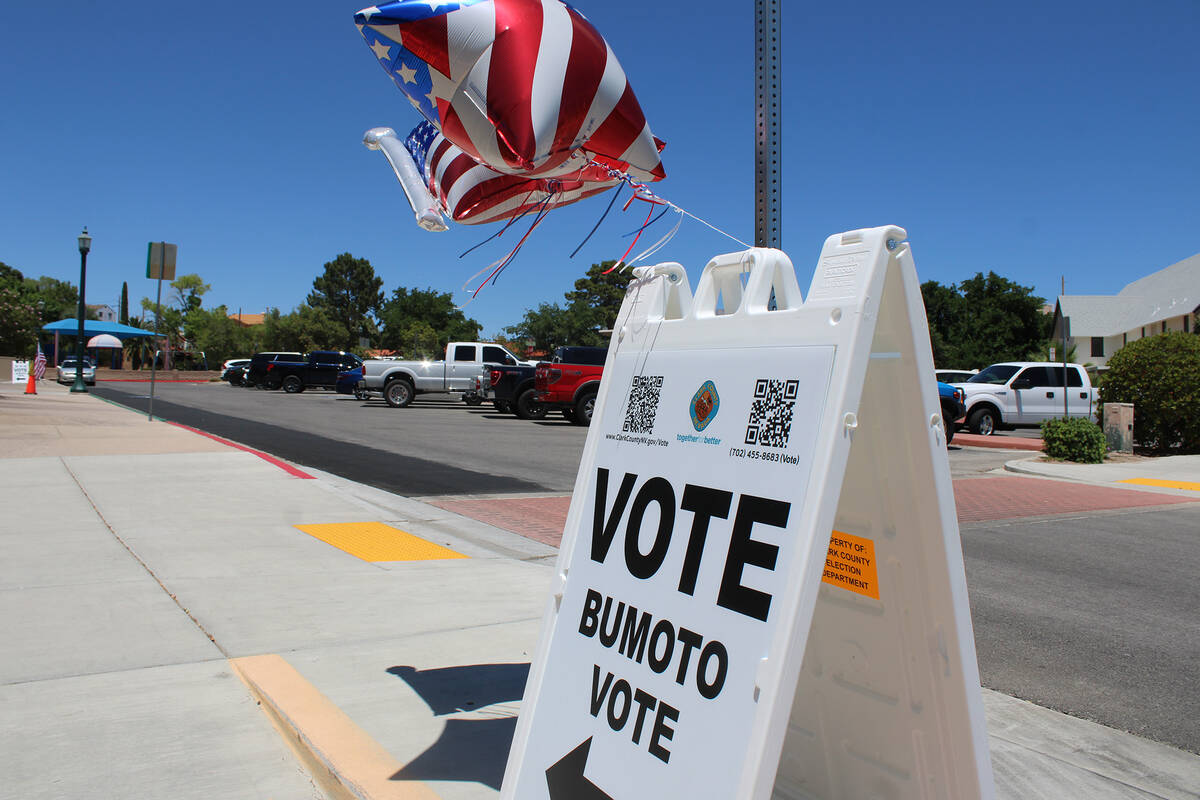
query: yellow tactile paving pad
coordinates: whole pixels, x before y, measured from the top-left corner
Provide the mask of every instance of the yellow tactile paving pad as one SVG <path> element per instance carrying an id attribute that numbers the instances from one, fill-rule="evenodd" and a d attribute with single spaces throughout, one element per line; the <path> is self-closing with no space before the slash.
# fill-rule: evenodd
<path id="1" fill-rule="evenodd" d="M 1159 479 L 1139 478 L 1121 480 L 1121 483 L 1134 484 L 1195 491 L 1200 491 L 1200 483 L 1194 482 L 1165 480 Z"/>
<path id="2" fill-rule="evenodd" d="M 316 524 L 294 525 L 297 529 L 365 561 L 376 562 L 431 560 L 468 558 L 459 553 L 380 522 L 357 522 L 351 523 Z"/>

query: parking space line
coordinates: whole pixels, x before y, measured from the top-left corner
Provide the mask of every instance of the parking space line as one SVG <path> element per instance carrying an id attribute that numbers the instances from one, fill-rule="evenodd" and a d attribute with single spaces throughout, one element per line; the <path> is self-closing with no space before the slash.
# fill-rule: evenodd
<path id="1" fill-rule="evenodd" d="M 468 558 L 467 556 L 381 522 L 355 522 L 351 523 L 308 524 L 293 526 L 304 532 L 367 562 L 413 561 Z"/>

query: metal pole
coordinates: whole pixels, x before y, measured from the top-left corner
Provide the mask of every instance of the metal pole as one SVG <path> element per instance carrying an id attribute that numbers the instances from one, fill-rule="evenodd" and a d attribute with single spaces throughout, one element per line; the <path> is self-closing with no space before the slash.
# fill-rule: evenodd
<path id="1" fill-rule="evenodd" d="M 1063 386 L 1064 408 L 1064 419 L 1068 418 L 1068 389 L 1067 366 L 1067 318 L 1064 313 L 1062 316 L 1063 336 Z M 1065 274 L 1062 278 L 1062 287 L 1060 297 L 1065 295 Z"/>
<path id="2" fill-rule="evenodd" d="M 780 221 L 781 217 L 780 174 L 781 152 L 780 129 L 780 33 L 781 0 L 756 0 L 755 114 L 756 204 L 755 245 L 762 247 L 781 248 Z"/>
<path id="3" fill-rule="evenodd" d="M 77 314 L 78 318 L 78 324 L 76 350 L 76 370 L 74 382 L 70 391 L 86 393 L 87 391 L 83 376 L 84 339 L 85 297 L 86 265 L 87 251 L 81 247 L 81 273 Z"/>
<path id="4" fill-rule="evenodd" d="M 154 330 L 156 346 L 158 338 L 161 297 L 162 271 L 165 266 L 165 245 L 163 245 L 164 254 L 163 259 L 164 264 L 160 264 L 157 283 L 157 292 L 155 310 L 155 328 Z M 151 384 L 150 389 L 148 411 L 148 421 L 153 421 L 153 404 L 155 389 L 155 378 L 156 374 L 157 352 L 152 357 Z"/>

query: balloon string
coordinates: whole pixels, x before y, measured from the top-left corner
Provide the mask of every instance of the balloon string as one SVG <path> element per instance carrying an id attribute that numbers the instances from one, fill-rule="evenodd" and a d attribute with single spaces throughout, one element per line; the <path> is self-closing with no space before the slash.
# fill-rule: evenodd
<path id="1" fill-rule="evenodd" d="M 531 206 L 517 216 L 511 217 L 505 225 L 498 231 L 460 254 L 460 259 L 477 249 L 488 242 L 500 236 L 510 228 L 514 223 L 530 213 L 535 209 Z M 521 202 L 523 206 L 537 189 L 530 189 L 530 191 Z"/>
<path id="2" fill-rule="evenodd" d="M 634 258 L 629 262 L 629 266 L 633 266 L 643 259 L 647 258 L 655 253 L 663 247 L 674 238 L 681 226 L 683 219 L 683 215 L 681 212 L 673 228 L 657 242 L 649 248 Z"/>
<path id="3" fill-rule="evenodd" d="M 537 216 L 526 232 L 506 257 L 502 259 L 491 274 L 481 282 L 472 295 L 472 301 L 489 282 L 494 284 L 501 272 L 510 264 L 534 230 L 538 227 L 548 214 L 550 202 L 559 192 L 555 192 L 548 195 L 539 206 Z"/>
<path id="4" fill-rule="evenodd" d="M 656 204 L 651 204 L 645 221 L 624 253 L 614 266 L 603 272 L 602 274 L 607 274 L 625 265 L 625 259 L 639 240 L 642 233 L 649 226 L 651 217 L 654 212 Z"/>
<path id="5" fill-rule="evenodd" d="M 752 246 L 681 207 L 667 199 L 653 192 L 646 184 L 636 181 L 628 175 L 591 159 L 588 163 L 608 173 L 610 177 L 622 183 L 628 183 L 638 196 L 643 199 L 656 200 L 665 204 L 716 232 L 747 248 Z"/>
<path id="6" fill-rule="evenodd" d="M 569 258 L 573 258 L 586 243 L 596 231 L 611 210 L 616 200 L 625 184 L 619 184 L 606 209 L 590 231 L 570 255 Z"/>
<path id="7" fill-rule="evenodd" d="M 627 232 L 621 236 L 626 237 L 637 234 L 646 227 L 652 226 L 656 222 L 665 214 L 672 210 L 671 204 L 665 204 L 663 211 L 646 225 L 636 231 Z"/>

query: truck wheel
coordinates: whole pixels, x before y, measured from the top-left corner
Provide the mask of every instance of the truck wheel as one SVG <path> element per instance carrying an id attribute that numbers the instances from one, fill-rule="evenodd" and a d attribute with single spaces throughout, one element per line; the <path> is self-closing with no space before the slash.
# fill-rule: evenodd
<path id="1" fill-rule="evenodd" d="M 369 392 L 364 389 L 354 389 L 354 396 L 356 400 L 365 401 L 369 400 L 370 396 Z"/>
<path id="2" fill-rule="evenodd" d="M 576 418 L 576 414 L 574 408 L 562 408 L 561 412 L 564 419 L 570 422 L 574 423 Z"/>
<path id="3" fill-rule="evenodd" d="M 582 396 L 577 400 L 574 411 L 574 417 L 572 421 L 574 424 L 586 427 L 590 425 L 596 399 L 596 394 L 592 392 Z"/>
<path id="4" fill-rule="evenodd" d="M 405 378 L 397 378 L 392 380 L 385 386 L 383 394 L 388 405 L 394 408 L 402 408 L 410 406 L 415 396 L 415 391 L 410 381 Z"/>
<path id="5" fill-rule="evenodd" d="M 483 401 L 482 397 L 474 396 L 475 397 L 463 398 L 466 405 L 474 407 L 482 405 Z"/>
<path id="6" fill-rule="evenodd" d="M 944 408 L 942 410 L 943 423 L 947 446 L 951 443 L 955 433 L 955 422 L 953 412 Z"/>
<path id="7" fill-rule="evenodd" d="M 520 419 L 529 420 L 541 419 L 545 417 L 547 409 L 542 403 L 535 401 L 536 390 L 531 388 L 521 393 L 516 402 L 516 414 Z"/>
<path id="8" fill-rule="evenodd" d="M 999 425 L 999 421 L 997 413 L 994 409 L 988 406 L 983 406 L 972 411 L 968 418 L 968 426 L 972 433 L 980 435 L 990 435 L 994 434 Z"/>
<path id="9" fill-rule="evenodd" d="M 290 375 L 283 379 L 282 384 L 283 390 L 288 393 L 298 393 L 303 392 L 304 388 L 303 382 L 298 376 Z"/>
<path id="10" fill-rule="evenodd" d="M 496 410 L 501 413 L 513 413 L 512 404 L 508 401 L 497 400 L 492 402 Z"/>

